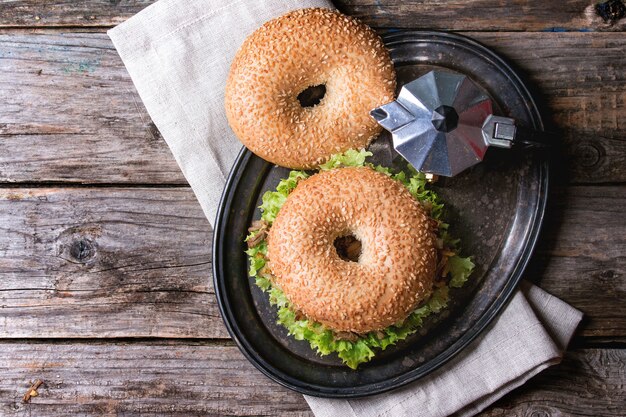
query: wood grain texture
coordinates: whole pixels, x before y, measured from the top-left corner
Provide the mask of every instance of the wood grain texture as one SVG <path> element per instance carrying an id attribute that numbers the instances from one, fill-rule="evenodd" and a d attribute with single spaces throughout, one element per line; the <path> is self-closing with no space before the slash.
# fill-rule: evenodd
<path id="1" fill-rule="evenodd" d="M 420 1 L 384 0 L 374 2 L 362 0 L 340 0 L 333 3 L 343 12 L 359 17 L 372 26 L 381 27 L 462 30 L 543 31 L 558 30 L 625 30 L 626 21 L 606 22 L 596 13 L 594 6 L 596 2 L 587 0 L 565 0 L 558 2 L 548 2 L 541 0 L 529 0 L 522 2 L 511 0 L 429 0 Z M 42 2 L 34 0 L 0 2 L 0 26 L 36 27 L 41 26 L 79 26 L 86 27 L 111 26 L 121 23 L 153 2 L 152 0 L 132 0 L 128 1 L 112 0 L 58 0 Z"/>
<path id="2" fill-rule="evenodd" d="M 544 117 L 546 129 L 560 134 L 563 146 L 556 151 L 563 154 L 559 175 L 574 183 L 626 182 L 626 36 L 573 33 L 555 33 L 548 36 L 538 33 L 505 35 L 497 34 L 472 34 L 509 61 L 527 83 Z"/>
<path id="3" fill-rule="evenodd" d="M 9 33 L 0 35 L 0 151 L 0 181 L 66 181 L 86 183 L 118 182 L 187 184 L 167 146 L 146 111 L 124 66 L 107 36 L 100 33 L 65 33 L 41 35 L 14 35 Z"/>
<path id="4" fill-rule="evenodd" d="M 117 189 L 113 188 L 59 189 L 0 189 L 0 338 L 166 337 L 189 338 L 222 338 L 227 336 L 220 317 L 210 281 L 211 274 L 210 257 L 211 238 L 210 227 L 189 189 Z M 626 337 L 626 225 L 623 220 L 623 208 L 626 204 L 626 187 L 595 187 L 579 186 L 564 189 L 555 195 L 546 228 L 528 276 L 550 292 L 582 310 L 588 318 L 579 331 L 583 335 L 606 337 Z"/>
<path id="5" fill-rule="evenodd" d="M 62 0 L 44 1 L 4 0 L 0 5 L 0 26 L 21 27 L 54 26 L 79 26 L 83 27 L 112 26 L 121 23 L 154 2 L 156 0 Z"/>
<path id="6" fill-rule="evenodd" d="M 52 416 L 75 414 L 128 416 L 148 413 L 159 415 L 259 415 L 312 416 L 303 397 L 272 382 L 252 367 L 234 346 L 196 345 L 179 346 L 164 343 L 111 345 L 103 344 L 0 344 L 3 355 L 0 359 L 0 414 L 7 416 L 30 414 Z M 484 416 L 541 415 L 620 416 L 626 404 L 623 395 L 623 383 L 625 376 L 626 350 L 585 349 L 568 352 L 563 362 L 545 372 L 485 412 Z M 20 403 L 22 395 L 37 377 L 45 382 L 38 394 L 29 404 Z"/>
<path id="7" fill-rule="evenodd" d="M 211 286 L 211 228 L 190 189 L 8 189 L 0 190 L 0 320 L 0 338 L 47 337 L 226 337 L 227 333 L 221 321 Z"/>
<path id="8" fill-rule="evenodd" d="M 181 184 L 186 183 L 160 134 L 148 115 L 111 43 L 105 34 L 56 32 L 14 33 L 0 33 L 0 102 L 5 103 L 0 108 L 0 182 L 41 182 Z M 596 33 L 470 33 L 475 37 L 511 60 L 530 82 L 549 121 L 548 127 L 563 133 L 567 160 L 567 176 L 571 182 L 615 182 L 626 181 L 626 74 L 626 37 Z"/>
<path id="9" fill-rule="evenodd" d="M 568 0 L 557 2 L 549 2 L 538 0 L 517 1 L 513 0 L 384 0 L 373 2 L 365 0 L 347 1 L 334 2 L 343 12 L 358 17 L 373 27 L 430 29 L 460 31 L 572 31 L 607 30 L 618 31 L 626 29 L 626 18 L 613 22 L 605 22 L 597 13 L 594 6 L 596 2 L 585 0 Z"/>
<path id="10" fill-rule="evenodd" d="M 563 188 L 555 188 L 550 196 L 549 205 L 537 247 L 525 276 L 542 287 L 585 313 L 585 318 L 578 333 L 586 336 L 608 336 L 623 337 L 626 326 L 626 224 L 624 220 L 626 212 L 626 187 L 609 187 L 575 186 Z"/>
<path id="11" fill-rule="evenodd" d="M 7 416 L 28 414 L 49 416 L 84 415 L 178 415 L 182 416 L 197 415 L 215 416 L 232 415 L 256 415 L 309 416 L 310 412 L 302 396 L 273 383 L 253 367 L 234 346 L 172 345 L 167 343 L 146 345 L 121 343 L 114 345 L 63 344 L 59 345 L 21 344 L 0 345 L 3 354 L 0 359 L 0 415 Z M 26 404 L 21 403 L 21 397 L 28 388 L 27 383 L 31 378 L 41 378 L 45 383 L 39 390 L 39 395 Z"/>

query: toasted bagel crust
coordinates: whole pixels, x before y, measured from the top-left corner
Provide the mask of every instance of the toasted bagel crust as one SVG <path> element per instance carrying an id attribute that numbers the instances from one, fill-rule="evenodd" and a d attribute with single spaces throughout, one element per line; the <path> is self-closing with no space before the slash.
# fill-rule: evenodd
<path id="1" fill-rule="evenodd" d="M 225 110 L 231 128 L 247 148 L 259 156 L 275 164 L 298 169 L 312 168 L 326 161 L 331 154 L 342 152 L 352 148 L 364 148 L 380 133 L 381 128 L 369 114 L 370 110 L 393 100 L 396 83 L 394 68 L 388 52 L 379 36 L 370 28 L 356 19 L 328 9 L 315 8 L 296 10 L 268 22 L 247 38 L 237 53 L 231 66 L 225 92 Z M 326 94 L 319 104 L 313 107 L 302 107 L 297 97 L 306 88 L 323 84 L 326 88 Z"/>
<path id="2" fill-rule="evenodd" d="M 300 182 L 281 208 L 270 230 L 268 238 L 268 264 L 276 284 L 296 308 L 309 318 L 321 323 L 334 330 L 361 333 L 382 329 L 403 319 L 431 294 L 436 267 L 437 256 L 435 231 L 427 213 L 402 184 L 369 168 L 344 168 L 318 173 Z M 337 253 L 333 243 L 336 238 L 352 234 L 361 242 L 362 250 L 358 262 L 342 260 Z"/>

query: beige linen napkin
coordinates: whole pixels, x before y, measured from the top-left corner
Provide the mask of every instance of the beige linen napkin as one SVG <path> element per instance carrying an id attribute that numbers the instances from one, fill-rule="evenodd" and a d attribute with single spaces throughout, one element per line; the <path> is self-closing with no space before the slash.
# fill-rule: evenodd
<path id="1" fill-rule="evenodd" d="M 222 190 L 227 176 L 241 145 L 228 126 L 223 107 L 224 87 L 230 65 L 236 51 L 246 37 L 263 23 L 290 10 L 305 7 L 333 7 L 325 0 L 161 0 L 108 32 L 130 75 L 151 117 L 169 146 L 209 220 L 213 224 Z M 369 398 L 349 401 L 305 397 L 316 416 L 420 416 L 473 415 L 550 365 L 558 363 L 581 317 L 581 313 L 535 286 L 526 285 L 519 291 L 495 323 L 451 362 L 427 377 L 399 390 Z"/>
<path id="2" fill-rule="evenodd" d="M 479 412 L 507 393 L 519 386 L 546 368 L 560 362 L 563 354 L 582 316 L 580 312 L 562 301 L 531 284 L 524 282 L 505 309 L 483 334 L 451 361 L 421 380 L 389 393 L 353 400 L 322 399 L 304 396 L 317 417 L 341 416 L 346 417 L 401 416 L 471 416 Z"/>

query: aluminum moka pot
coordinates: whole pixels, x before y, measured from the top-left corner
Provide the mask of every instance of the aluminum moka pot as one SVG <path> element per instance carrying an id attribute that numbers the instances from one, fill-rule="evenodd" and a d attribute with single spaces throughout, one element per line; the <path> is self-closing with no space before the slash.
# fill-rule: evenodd
<path id="1" fill-rule="evenodd" d="M 511 148 L 517 145 L 530 146 L 547 146 L 551 135 L 517 125 L 515 119 L 493 115 L 493 103 L 490 97 L 476 84 L 465 75 L 447 71 L 434 70 L 403 86 L 396 100 L 372 110 L 371 114 L 383 128 L 391 132 L 394 149 L 419 171 L 444 176 L 453 176 L 482 161 L 489 146 Z"/>

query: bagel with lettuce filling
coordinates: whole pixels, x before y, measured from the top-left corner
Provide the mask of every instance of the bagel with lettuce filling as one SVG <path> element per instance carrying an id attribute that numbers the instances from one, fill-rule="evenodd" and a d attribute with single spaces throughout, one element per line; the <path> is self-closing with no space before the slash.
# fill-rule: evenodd
<path id="1" fill-rule="evenodd" d="M 276 190 L 264 193 L 261 219 L 253 223 L 247 240 L 251 275 L 261 289 L 269 293 L 270 302 L 278 307 L 278 320 L 297 340 L 306 340 L 320 355 L 335 353 L 351 368 L 356 369 L 359 364 L 371 360 L 377 349 L 384 349 L 415 332 L 427 316 L 440 312 L 447 304 L 449 287 L 462 287 L 474 268 L 471 259 L 458 256 L 458 241 L 451 238 L 447 231 L 448 225 L 441 220 L 443 206 L 434 192 L 428 189 L 425 175 L 414 171 L 394 173 L 386 168 L 364 162 L 370 152 L 350 150 L 343 154 L 333 155 L 328 162 L 320 166 L 320 172 L 310 175 L 303 171 L 291 171 L 290 176 L 280 182 Z"/>

